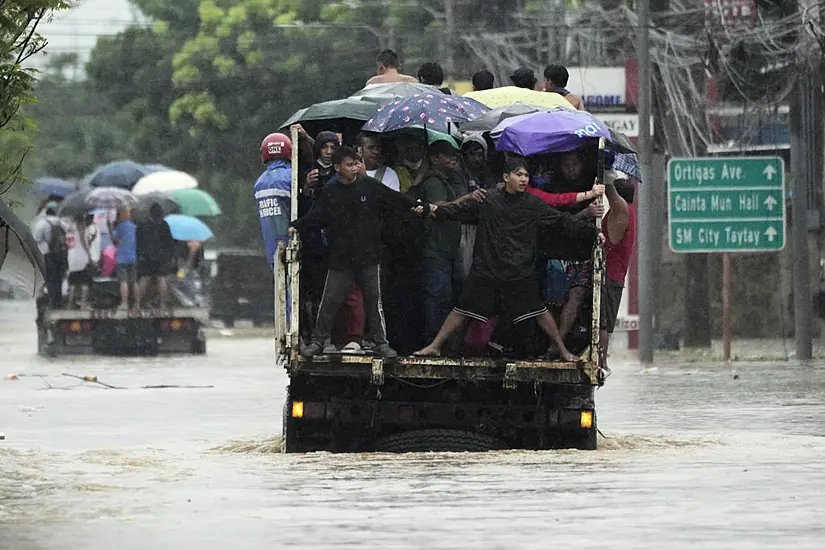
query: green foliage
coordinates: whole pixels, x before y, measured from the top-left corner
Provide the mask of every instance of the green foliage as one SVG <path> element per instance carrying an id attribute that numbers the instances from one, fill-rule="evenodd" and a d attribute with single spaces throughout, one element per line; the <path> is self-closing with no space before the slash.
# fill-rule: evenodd
<path id="1" fill-rule="evenodd" d="M 17 113 L 21 107 L 36 102 L 32 89 L 35 80 L 35 70 L 25 67 L 26 61 L 45 47 L 46 39 L 37 32 L 38 25 L 54 11 L 67 8 L 69 4 L 62 0 L 0 0 L 0 192 L 5 192 L 17 181 L 21 165 L 29 148 L 28 133 L 31 125 Z"/>
<path id="2" fill-rule="evenodd" d="M 119 158 L 164 164 L 192 173 L 219 202 L 226 215 L 210 221 L 221 241 L 242 245 L 259 242 L 258 220 L 250 190 L 262 170 L 257 151 L 261 140 L 297 109 L 321 101 L 343 97 L 361 88 L 373 73 L 375 56 L 382 47 L 392 46 L 402 54 L 406 72 L 414 74 L 421 61 L 443 60 L 441 48 L 444 36 L 443 0 L 380 2 L 365 0 L 132 0 L 152 21 L 151 26 L 133 26 L 114 36 L 100 37 L 86 67 L 87 82 L 66 81 L 59 71 L 50 72 L 38 87 L 42 102 L 26 110 L 41 126 L 35 138 L 37 155 L 27 159 L 27 173 L 33 177 L 48 175 L 78 178 L 100 163 Z M 455 18 L 464 33 L 506 30 L 512 23 L 513 1 L 506 0 L 457 2 Z M 467 78 L 479 67 L 473 55 L 456 39 L 455 61 L 460 77 Z"/>

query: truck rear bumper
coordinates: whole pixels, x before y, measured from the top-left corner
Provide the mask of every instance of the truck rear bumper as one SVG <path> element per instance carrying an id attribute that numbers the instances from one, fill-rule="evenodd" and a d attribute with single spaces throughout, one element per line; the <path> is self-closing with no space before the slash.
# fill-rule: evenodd
<path id="1" fill-rule="evenodd" d="M 454 441 L 468 439 L 467 451 L 499 448 L 539 450 L 565 448 L 596 449 L 595 385 L 590 382 L 592 365 L 582 364 L 531 362 L 460 361 L 405 358 L 393 363 L 362 357 L 344 357 L 310 362 L 301 361 L 290 365 L 290 386 L 284 410 L 284 451 L 289 452 L 366 452 L 388 450 L 463 450 L 452 445 Z M 410 444 L 406 447 L 397 444 L 405 439 Z"/>
<path id="2" fill-rule="evenodd" d="M 163 353 L 202 353 L 205 348 L 205 339 L 200 318 L 200 311 L 184 310 L 169 310 L 163 313 L 142 311 L 133 312 L 95 311 L 54 311 L 46 313 L 38 331 L 39 352 L 49 355 L 85 355 L 90 354 L 141 355 Z"/>

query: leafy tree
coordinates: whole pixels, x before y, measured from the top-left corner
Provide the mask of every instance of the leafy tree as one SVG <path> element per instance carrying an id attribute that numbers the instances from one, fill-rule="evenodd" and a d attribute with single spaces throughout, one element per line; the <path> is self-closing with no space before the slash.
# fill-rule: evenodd
<path id="1" fill-rule="evenodd" d="M 46 46 L 46 39 L 37 32 L 38 25 L 55 11 L 69 7 L 68 2 L 61 0 L 0 0 L 0 144 L 3 150 L 0 160 L 0 193 L 8 190 L 18 178 L 18 174 L 27 150 L 27 143 L 22 132 L 31 125 L 17 114 L 22 104 L 34 102 L 32 87 L 35 80 L 34 70 L 24 66 L 26 61 Z M 19 132 L 13 136 L 8 134 L 15 131 Z"/>

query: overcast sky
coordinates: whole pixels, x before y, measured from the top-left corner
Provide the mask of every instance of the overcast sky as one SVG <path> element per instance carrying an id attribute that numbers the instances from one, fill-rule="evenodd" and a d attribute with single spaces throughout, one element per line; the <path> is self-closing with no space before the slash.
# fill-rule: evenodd
<path id="1" fill-rule="evenodd" d="M 48 38 L 49 44 L 45 55 L 52 53 L 78 53 L 83 64 L 96 43 L 97 35 L 115 34 L 137 19 L 140 13 L 128 0 L 81 0 L 78 6 L 55 16 L 51 21 L 41 24 L 38 28 L 40 33 Z M 35 65 L 41 64 L 43 59 L 34 60 Z"/>

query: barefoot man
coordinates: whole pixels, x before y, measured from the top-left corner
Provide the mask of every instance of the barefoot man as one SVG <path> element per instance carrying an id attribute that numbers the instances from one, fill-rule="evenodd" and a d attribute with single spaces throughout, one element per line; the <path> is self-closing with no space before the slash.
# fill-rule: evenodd
<path id="1" fill-rule="evenodd" d="M 524 158 L 512 157 L 507 160 L 504 170 L 504 188 L 475 192 L 484 196 L 483 202 L 475 201 L 440 207 L 431 206 L 431 215 L 478 225 L 473 262 L 461 296 L 457 305 L 448 316 L 432 343 L 414 354 L 420 356 L 437 356 L 450 336 L 464 325 L 468 318 L 484 322 L 497 313 L 516 324 L 535 318 L 541 328 L 549 337 L 565 361 L 579 360 L 564 345 L 555 322 L 542 301 L 536 272 L 537 234 L 540 228 L 551 228 L 563 236 L 579 238 L 585 233 L 591 245 L 598 240 L 596 226 L 578 220 L 547 205 L 542 199 L 526 193 L 529 177 L 527 163 Z"/>

